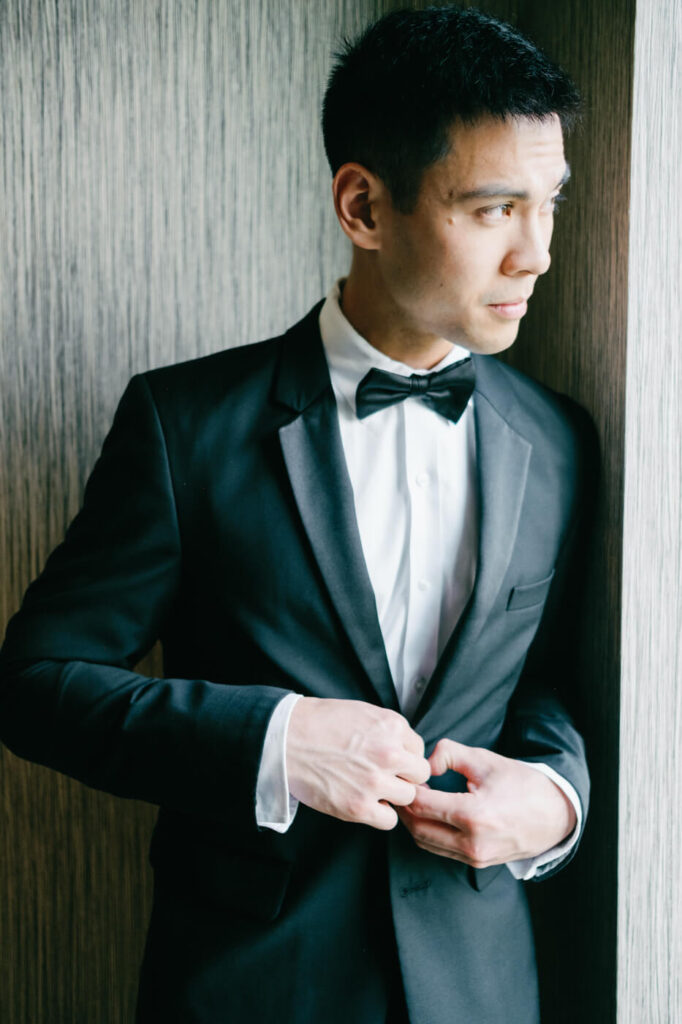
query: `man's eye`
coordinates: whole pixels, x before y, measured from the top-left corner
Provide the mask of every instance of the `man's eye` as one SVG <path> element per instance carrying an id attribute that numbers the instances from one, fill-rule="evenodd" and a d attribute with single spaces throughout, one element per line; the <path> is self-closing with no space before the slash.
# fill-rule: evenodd
<path id="1" fill-rule="evenodd" d="M 485 208 L 480 211 L 481 215 L 487 220 L 492 221 L 500 221 L 506 217 L 512 210 L 512 203 L 506 203 L 504 204 L 499 204 L 493 207 L 489 207 Z"/>
<path id="2" fill-rule="evenodd" d="M 514 204 L 509 202 L 489 207 L 484 208 L 478 212 L 486 221 L 499 222 L 506 218 L 510 215 Z M 556 216 L 559 209 L 559 204 L 565 201 L 567 197 L 561 194 L 557 194 L 550 197 L 548 201 L 549 212 Z"/>

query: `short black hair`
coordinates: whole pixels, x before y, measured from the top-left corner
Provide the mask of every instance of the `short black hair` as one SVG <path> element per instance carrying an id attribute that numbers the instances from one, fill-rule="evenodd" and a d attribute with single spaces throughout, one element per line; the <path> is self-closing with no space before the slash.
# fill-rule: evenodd
<path id="1" fill-rule="evenodd" d="M 572 80 L 536 46 L 513 27 L 476 9 L 449 6 L 393 11 L 369 26 L 355 41 L 345 40 L 330 75 L 323 105 L 322 124 L 325 148 L 333 175 L 346 162 L 358 162 L 379 176 L 388 188 L 395 206 L 407 214 L 414 209 L 424 170 L 450 152 L 450 130 L 456 122 L 471 123 L 486 115 L 502 119 L 525 116 L 539 121 L 557 113 L 566 132 L 580 116 L 581 98 Z"/>

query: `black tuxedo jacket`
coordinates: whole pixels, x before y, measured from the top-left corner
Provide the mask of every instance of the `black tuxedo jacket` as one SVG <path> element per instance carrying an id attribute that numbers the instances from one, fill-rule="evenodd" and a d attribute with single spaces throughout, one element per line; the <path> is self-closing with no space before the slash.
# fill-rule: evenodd
<path id="1" fill-rule="evenodd" d="M 255 788 L 265 730 L 275 705 L 287 691 L 397 705 L 359 537 L 332 392 L 317 323 L 319 306 L 282 337 L 132 378 L 87 486 L 83 507 L 10 623 L 0 659 L 0 737 L 13 751 L 112 793 L 152 801 L 161 807 L 152 843 L 155 900 L 142 977 L 139 1020 L 168 1022 L 269 1021 L 375 1024 L 384 1021 L 390 958 L 398 954 L 410 1013 L 415 1024 L 531 1024 L 538 1019 L 533 942 L 523 887 L 503 866 L 477 871 L 419 850 L 401 825 L 389 834 L 329 818 L 302 806 L 285 836 L 256 827 Z M 593 478 L 592 431 L 582 410 L 491 358 L 475 356 L 475 402 L 481 518 L 477 576 L 472 597 L 437 667 L 412 722 L 429 749 L 443 736 L 551 765 L 573 784 L 587 810 L 588 779 L 582 742 L 563 703 L 562 691 L 570 693 L 581 525 Z M 163 642 L 165 678 L 149 679 L 133 668 L 159 636 Z M 462 778 L 451 773 L 434 784 L 460 789 Z"/>

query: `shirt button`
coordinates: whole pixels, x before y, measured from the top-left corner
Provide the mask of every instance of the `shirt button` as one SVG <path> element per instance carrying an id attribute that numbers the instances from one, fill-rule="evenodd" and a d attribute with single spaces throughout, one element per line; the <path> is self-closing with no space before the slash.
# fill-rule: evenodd
<path id="1" fill-rule="evenodd" d="M 424 579 L 419 580 L 417 585 L 419 590 L 422 592 L 427 592 L 430 588 L 430 583 Z"/>
<path id="2" fill-rule="evenodd" d="M 424 677 L 418 677 L 414 683 L 414 687 L 417 692 L 421 693 L 424 689 L 427 681 Z"/>
<path id="3" fill-rule="evenodd" d="M 416 475 L 416 482 L 419 487 L 423 487 L 427 485 L 429 481 L 429 475 L 427 471 L 422 471 Z"/>

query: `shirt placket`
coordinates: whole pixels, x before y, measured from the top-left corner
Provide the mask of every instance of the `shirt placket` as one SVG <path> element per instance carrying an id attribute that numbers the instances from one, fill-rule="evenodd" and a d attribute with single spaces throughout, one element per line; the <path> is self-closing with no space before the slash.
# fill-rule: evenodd
<path id="1" fill-rule="evenodd" d="M 408 543 L 409 547 L 406 630 L 404 653 L 404 675 L 407 698 L 405 710 L 408 714 L 415 708 L 425 689 L 437 662 L 441 595 L 440 542 L 440 518 L 438 512 L 438 484 L 436 446 L 433 428 L 433 412 L 416 399 L 409 399 L 404 402 L 405 418 L 405 469 L 409 498 L 410 511 Z"/>

